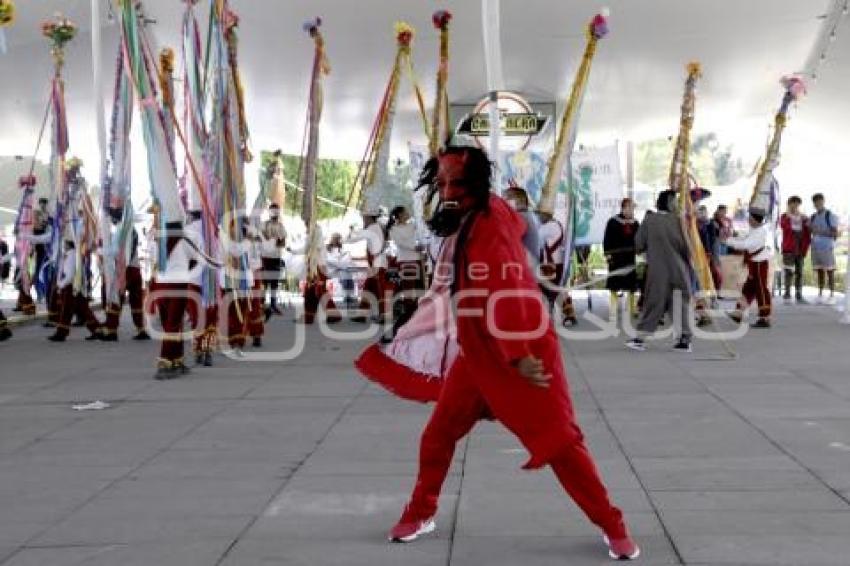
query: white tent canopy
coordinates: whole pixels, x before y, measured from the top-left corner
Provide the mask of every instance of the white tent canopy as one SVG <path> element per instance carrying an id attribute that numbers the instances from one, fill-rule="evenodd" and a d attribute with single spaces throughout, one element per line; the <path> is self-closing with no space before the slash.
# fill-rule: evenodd
<path id="1" fill-rule="evenodd" d="M 716 131 L 743 154 L 754 157 L 762 153 L 770 122 L 781 97 L 780 76 L 806 70 L 807 62 L 818 61 L 824 46 L 829 50 L 809 95 L 793 113 L 778 174 L 786 186 L 830 191 L 836 200 L 850 194 L 850 183 L 839 166 L 850 156 L 850 16 L 839 18 L 837 40 L 824 42 L 826 15 L 845 0 L 713 0 L 621 0 L 570 2 L 543 0 L 501 0 L 501 18 L 504 86 L 538 100 L 563 102 L 583 49 L 585 24 L 603 5 L 611 8 L 611 35 L 600 44 L 583 111 L 580 141 L 591 144 L 662 137 L 676 133 L 685 63 L 693 59 L 703 63 L 705 77 L 700 84 L 696 132 Z M 481 3 L 471 0 L 437 2 L 418 0 L 230 0 L 240 17 L 240 58 L 254 148 L 300 153 L 312 44 L 300 27 L 304 20 L 321 14 L 332 72 L 327 80 L 321 156 L 360 159 L 394 55 L 393 22 L 404 19 L 417 29 L 413 57 L 427 97 L 432 95 L 437 55 L 437 34 L 431 23 L 431 12 L 441 7 L 453 11 L 449 92 L 452 102 L 475 101 L 486 92 Z M 67 99 L 72 152 L 94 165 L 98 160 L 93 98 L 90 0 L 18 1 L 18 21 L 7 33 L 9 52 L 0 57 L 0 156 L 32 153 L 48 91 L 51 63 L 47 41 L 40 36 L 39 23 L 60 10 L 80 25 L 81 32 L 68 50 Z M 177 47 L 182 3 L 175 0 L 144 0 L 145 12 L 157 22 L 149 28 L 159 45 Z M 401 152 L 408 142 L 424 143 L 412 96 L 404 86 L 393 139 L 394 151 Z M 110 103 L 118 27 L 108 19 L 110 0 L 102 0 L 104 98 Z M 207 2 L 198 3 L 199 16 L 205 17 Z M 95 183 L 96 166 L 86 172 Z"/>

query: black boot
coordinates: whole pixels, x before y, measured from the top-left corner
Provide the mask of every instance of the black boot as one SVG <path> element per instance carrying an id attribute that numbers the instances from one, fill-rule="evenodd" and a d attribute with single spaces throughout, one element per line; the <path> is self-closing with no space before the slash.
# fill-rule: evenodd
<path id="1" fill-rule="evenodd" d="M 258 348 L 262 347 L 262 338 L 258 336 L 254 336 L 253 339 L 252 343 L 253 347 Z"/>
<path id="2" fill-rule="evenodd" d="M 4 327 L 0 329 L 0 342 L 5 341 L 12 337 L 12 333 L 8 328 Z"/>

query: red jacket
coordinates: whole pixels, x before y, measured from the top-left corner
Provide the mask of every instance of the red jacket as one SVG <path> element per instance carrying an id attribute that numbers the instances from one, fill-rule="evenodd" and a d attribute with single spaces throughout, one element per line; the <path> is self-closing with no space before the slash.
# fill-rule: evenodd
<path id="1" fill-rule="evenodd" d="M 780 225 L 782 232 L 782 254 L 798 254 L 805 256 L 808 252 L 811 242 L 811 232 L 810 219 L 805 215 L 801 214 L 803 225 L 799 249 L 797 249 L 797 244 L 795 240 L 790 217 L 787 213 L 782 213 L 780 220 Z"/>
<path id="2" fill-rule="evenodd" d="M 528 263 L 522 237 L 526 229 L 525 221 L 500 197 L 491 196 L 488 210 L 479 214 L 466 240 L 456 252 L 462 257 L 457 276 L 457 338 L 461 353 L 455 363 L 458 367 L 473 368 L 468 376 L 485 401 L 490 413 L 516 435 L 532 455 L 525 468 L 538 468 L 546 464 L 561 451 L 581 438 L 581 432 L 575 422 L 559 341 L 537 282 Z M 403 397 L 412 398 L 399 389 L 399 380 L 405 380 L 405 389 L 410 390 L 409 381 L 415 377 L 381 354 L 379 349 L 371 347 L 357 360 L 357 367 L 369 378 Z M 537 387 L 520 375 L 513 363 L 529 354 L 543 361 L 546 373 L 553 377 L 548 388 Z M 437 397 L 443 381 L 430 379 L 432 400 Z M 427 400 L 420 395 L 416 400 Z"/>

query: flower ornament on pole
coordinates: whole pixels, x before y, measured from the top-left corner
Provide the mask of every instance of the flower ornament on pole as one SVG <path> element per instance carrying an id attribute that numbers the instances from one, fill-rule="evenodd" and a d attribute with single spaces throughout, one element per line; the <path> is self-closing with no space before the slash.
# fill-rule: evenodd
<path id="1" fill-rule="evenodd" d="M 57 12 L 52 20 L 46 20 L 41 25 L 42 35 L 49 39 L 52 43 L 52 54 L 56 63 L 57 68 L 61 68 L 64 62 L 64 47 L 76 36 L 77 30 L 76 24 L 62 14 Z"/>
<path id="2" fill-rule="evenodd" d="M 415 33 L 415 29 L 407 22 L 397 21 L 394 26 L 398 46 L 403 48 L 410 49 Z"/>
<path id="3" fill-rule="evenodd" d="M 597 40 L 605 38 L 609 34 L 608 19 L 610 16 L 610 10 L 607 8 L 603 8 L 593 19 L 590 25 L 589 30 L 590 34 Z"/>
<path id="4" fill-rule="evenodd" d="M 0 54 L 5 54 L 7 50 L 6 45 L 5 32 L 5 28 L 10 27 L 15 24 L 15 18 L 16 8 L 14 0 L 0 0 Z"/>
<path id="5" fill-rule="evenodd" d="M 798 101 L 807 94 L 807 86 L 801 77 L 794 75 L 782 77 L 780 82 L 794 102 Z"/>

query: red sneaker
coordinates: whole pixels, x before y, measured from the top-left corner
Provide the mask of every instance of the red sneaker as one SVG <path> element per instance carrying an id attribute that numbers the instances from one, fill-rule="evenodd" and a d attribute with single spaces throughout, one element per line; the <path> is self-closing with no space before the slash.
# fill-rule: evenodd
<path id="1" fill-rule="evenodd" d="M 625 538 L 615 539 L 609 539 L 606 535 L 604 538 L 606 544 L 609 548 L 609 556 L 613 559 L 623 561 L 637 559 L 640 555 L 640 549 L 630 535 L 626 534 Z"/>
<path id="2" fill-rule="evenodd" d="M 389 536 L 390 542 L 401 543 L 406 543 L 414 541 L 422 535 L 434 532 L 436 528 L 436 524 L 433 517 L 423 519 L 417 517 L 413 514 L 408 505 L 399 521 L 392 529 Z"/>

